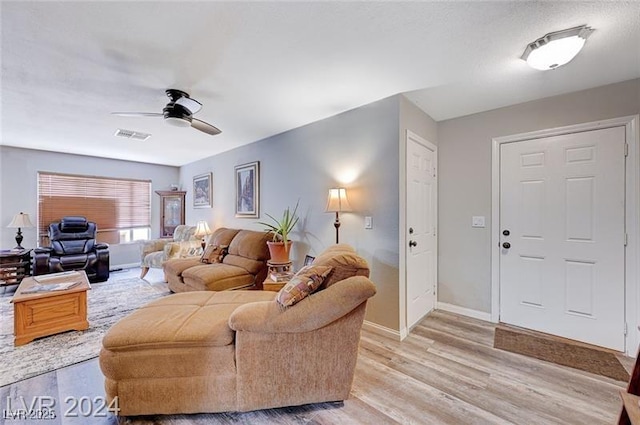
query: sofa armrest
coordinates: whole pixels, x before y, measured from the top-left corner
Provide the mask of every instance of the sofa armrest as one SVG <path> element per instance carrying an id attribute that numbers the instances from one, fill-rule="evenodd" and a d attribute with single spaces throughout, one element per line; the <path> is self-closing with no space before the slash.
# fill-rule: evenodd
<path id="1" fill-rule="evenodd" d="M 34 249 L 33 262 L 33 266 L 32 271 L 34 275 L 39 275 L 49 273 L 49 263 L 50 255 L 54 252 L 53 248 L 49 247 L 39 247 Z"/>
<path id="2" fill-rule="evenodd" d="M 284 309 L 275 301 L 267 301 L 248 303 L 237 308 L 229 317 L 229 327 L 235 331 L 244 331 L 262 333 L 299 333 L 312 331 L 323 327 L 346 315 L 376 293 L 375 285 L 368 278 L 361 276 L 355 276 L 337 283 L 328 288 L 313 294 L 291 307 Z"/>

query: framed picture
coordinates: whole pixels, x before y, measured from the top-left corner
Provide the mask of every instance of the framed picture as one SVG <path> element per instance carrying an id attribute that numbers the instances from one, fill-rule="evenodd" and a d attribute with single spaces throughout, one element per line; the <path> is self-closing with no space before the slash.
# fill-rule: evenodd
<path id="1" fill-rule="evenodd" d="M 212 173 L 206 173 L 193 177 L 193 204 L 194 208 L 212 208 Z"/>
<path id="2" fill-rule="evenodd" d="M 306 266 L 311 265 L 315 258 L 315 257 L 308 255 L 306 255 L 304 261 L 303 265 Z"/>
<path id="3" fill-rule="evenodd" d="M 236 209 L 235 217 L 254 218 L 259 218 L 259 161 L 254 162 L 241 165 L 235 167 Z"/>

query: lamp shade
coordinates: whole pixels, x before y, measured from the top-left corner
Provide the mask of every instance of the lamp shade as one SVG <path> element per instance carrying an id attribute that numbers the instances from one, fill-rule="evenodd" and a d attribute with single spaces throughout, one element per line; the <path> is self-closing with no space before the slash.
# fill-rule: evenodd
<path id="1" fill-rule="evenodd" d="M 554 69 L 569 62 L 580 52 L 589 36 L 594 30 L 584 25 L 582 26 L 550 33 L 531 43 L 527 47 L 521 58 L 527 62 L 533 69 L 544 70 Z"/>
<path id="2" fill-rule="evenodd" d="M 11 222 L 7 227 L 10 228 L 27 228 L 34 227 L 34 226 L 31 221 L 28 214 L 20 212 L 14 216 Z"/>
<path id="3" fill-rule="evenodd" d="M 211 231 L 206 221 L 198 221 L 196 226 L 196 230 L 194 234 L 195 237 L 204 237 L 207 235 L 211 234 Z"/>
<path id="4" fill-rule="evenodd" d="M 327 200 L 326 212 L 347 212 L 352 210 L 347 198 L 346 188 L 333 188 L 329 189 L 328 202 Z"/>

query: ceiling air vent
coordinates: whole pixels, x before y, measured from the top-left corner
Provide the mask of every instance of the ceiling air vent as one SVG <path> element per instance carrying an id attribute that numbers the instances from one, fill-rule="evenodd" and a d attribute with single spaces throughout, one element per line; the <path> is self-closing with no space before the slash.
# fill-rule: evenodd
<path id="1" fill-rule="evenodd" d="M 123 129 L 117 129 L 114 135 L 120 137 L 144 141 L 151 137 L 151 134 L 150 134 Z"/>

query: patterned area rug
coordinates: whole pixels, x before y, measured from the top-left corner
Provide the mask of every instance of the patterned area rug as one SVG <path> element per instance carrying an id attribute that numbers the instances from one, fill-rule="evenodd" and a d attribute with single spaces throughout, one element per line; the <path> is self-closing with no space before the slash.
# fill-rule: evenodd
<path id="1" fill-rule="evenodd" d="M 0 295 L 0 364 L 0 387 L 5 385 L 93 358 L 98 356 L 103 336 L 112 324 L 129 313 L 152 300 L 162 297 L 170 293 L 165 283 L 150 283 L 142 279 L 129 277 L 119 279 L 115 277 L 106 282 L 92 284 L 92 288 L 88 293 L 88 320 L 91 326 L 85 331 L 72 331 L 37 339 L 23 346 L 14 347 L 13 322 L 13 306 L 10 302 L 13 295 L 12 291 Z"/>

